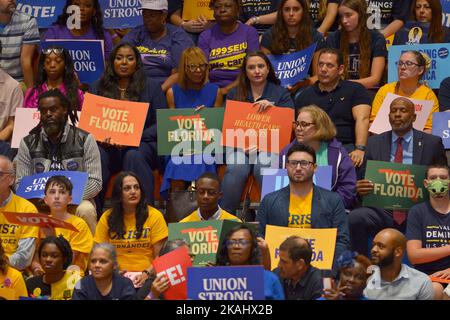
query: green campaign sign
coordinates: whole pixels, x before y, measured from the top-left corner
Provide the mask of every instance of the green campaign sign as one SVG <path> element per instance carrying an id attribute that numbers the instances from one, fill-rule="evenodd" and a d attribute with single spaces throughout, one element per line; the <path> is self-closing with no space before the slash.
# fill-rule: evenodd
<path id="1" fill-rule="evenodd" d="M 203 266 L 208 262 L 216 263 L 216 257 L 221 248 L 221 244 L 227 233 L 234 227 L 242 224 L 241 222 L 229 220 L 213 220 L 209 221 L 192 222 L 178 223 L 169 223 L 169 233 L 168 240 L 181 239 L 186 240 L 190 245 L 191 249 L 191 253 L 195 255 L 193 266 Z M 256 234 L 257 225 L 253 224 L 247 223 L 255 232 Z"/>
<path id="2" fill-rule="evenodd" d="M 220 145 L 221 132 L 224 114 L 224 108 L 204 108 L 197 112 L 192 108 L 186 109 L 157 109 L 157 117 L 158 155 L 182 155 L 201 154 L 207 146 Z"/>
<path id="3" fill-rule="evenodd" d="M 367 163 L 365 179 L 372 181 L 374 184 L 374 188 L 373 192 L 363 198 L 363 206 L 370 206 L 388 209 L 408 209 L 414 205 L 428 199 L 428 193 L 422 183 L 425 178 L 426 166 L 418 165 L 411 165 L 396 163 L 369 160 Z"/>

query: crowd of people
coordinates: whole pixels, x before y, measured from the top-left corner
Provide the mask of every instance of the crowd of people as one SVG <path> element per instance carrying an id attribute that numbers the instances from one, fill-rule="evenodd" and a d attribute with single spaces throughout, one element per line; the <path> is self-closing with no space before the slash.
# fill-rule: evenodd
<path id="1" fill-rule="evenodd" d="M 428 34 L 414 43 L 449 43 L 450 31 L 441 24 L 443 12 L 440 0 L 246 0 L 210 0 L 213 21 L 201 15 L 192 20 L 182 20 L 183 0 L 142 0 L 142 24 L 129 30 L 105 29 L 99 0 L 67 0 L 63 12 L 48 29 L 39 29 L 35 18 L 16 10 L 16 0 L 0 0 L 0 297 L 67 300 L 163 299 L 170 282 L 165 275 L 155 273 L 152 261 L 182 246 L 189 250 L 191 245 L 182 239 L 170 240 L 164 204 L 155 208 L 155 194 L 170 202 L 170 192 L 187 190 L 194 181 L 197 209 L 180 218 L 180 223 L 221 220 L 244 221 L 240 199 L 252 175 L 257 188 L 262 188 L 262 172 L 266 167 L 285 168 L 290 184 L 262 198 L 255 212 L 256 230 L 243 223 L 225 234 L 216 261 L 211 261 L 207 267 L 263 265 L 265 299 L 290 300 L 434 300 L 450 299 L 450 171 L 442 137 L 432 135 L 433 114 L 450 109 L 450 73 L 438 89 L 432 89 L 424 79 L 433 61 L 412 45 L 396 59 L 398 81 L 387 83 L 388 50 L 385 39 L 409 32 L 408 22 L 427 24 Z M 294 110 L 292 141 L 275 152 L 226 147 L 221 155 L 174 154 L 166 157 L 158 155 L 157 114 L 158 109 L 185 109 L 224 108 L 230 100 L 251 103 L 260 115 L 278 106 Z M 108 139 L 97 141 L 92 134 L 77 127 L 86 92 L 115 100 L 149 103 L 149 107 L 139 145 L 135 147 L 119 145 Z M 374 182 L 364 178 L 368 160 L 426 166 L 424 185 L 430 197 L 406 211 L 363 205 L 364 198 L 374 192 Z M 312 265 L 313 246 L 306 238 L 290 236 L 279 245 L 279 265 L 272 265 L 265 231 L 268 225 L 295 228 L 336 228 L 337 232 L 332 269 L 323 271 Z M 40 42 L 50 39 L 103 40 L 105 71 L 90 87 L 80 82 L 68 49 L 54 44 L 41 49 Z M 79 205 L 72 205 L 73 184 L 65 175 L 54 175 L 46 181 L 43 199 L 26 200 L 14 193 L 25 177 L 40 173 L 63 170 L 86 172 L 88 177 Z M 286 55 L 306 49 L 315 44 L 308 76 L 292 85 L 282 86 L 268 55 Z M 3 212 L 30 213 L 43 212 L 76 228 L 78 232 L 48 225 L 43 228 L 11 223 Z M 18 148 L 11 147 L 16 109 L 33 107 L 41 114 L 38 124 L 21 140 Z M 378 135 L 368 132 L 389 93 L 398 95 L 388 106 L 388 115 L 382 120 L 392 128 Z M 414 128 L 417 112 L 413 99 L 430 101 L 432 107 L 422 131 Z M 328 191 L 313 182 L 318 166 L 331 166 L 331 187 Z M 69 27 L 68 7 L 79 6 L 79 24 Z M 163 178 L 160 190 L 155 191 L 155 171 Z M 221 162 L 226 163 L 223 178 L 218 175 Z M 108 200 L 107 191 L 112 184 L 112 194 Z M 6 297 L 5 288 L 14 293 Z"/>

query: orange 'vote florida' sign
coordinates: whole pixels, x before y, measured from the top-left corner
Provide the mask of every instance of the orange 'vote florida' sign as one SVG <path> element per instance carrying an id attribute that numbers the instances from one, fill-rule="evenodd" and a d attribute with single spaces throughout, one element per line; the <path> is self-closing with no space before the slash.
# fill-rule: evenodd
<path id="1" fill-rule="evenodd" d="M 110 143 L 128 146 L 139 146 L 141 137 L 143 130 L 146 117 L 149 107 L 149 103 L 134 102 L 107 98 L 91 94 L 85 94 L 84 101 L 80 121 L 78 127 L 91 133 L 97 141 L 103 142 L 108 139 Z"/>
<path id="2" fill-rule="evenodd" d="M 4 215 L 9 222 L 14 224 L 21 225 L 40 227 L 44 228 L 50 226 L 54 228 L 62 228 L 77 232 L 79 231 L 71 224 L 56 218 L 50 216 L 45 214 L 37 213 L 7 212 L 3 212 Z"/>
<path id="3" fill-rule="evenodd" d="M 271 107 L 260 113 L 258 112 L 259 106 L 251 103 L 227 100 L 222 131 L 222 138 L 221 143 L 223 146 L 234 147 L 243 149 L 256 148 L 260 151 L 279 153 L 283 147 L 290 143 L 290 139 L 292 131 L 292 122 L 294 119 L 294 110 L 286 107 Z"/>

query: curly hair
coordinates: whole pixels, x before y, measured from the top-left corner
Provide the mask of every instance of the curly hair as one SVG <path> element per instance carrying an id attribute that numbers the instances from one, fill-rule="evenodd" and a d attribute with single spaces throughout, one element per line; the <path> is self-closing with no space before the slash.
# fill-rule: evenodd
<path id="1" fill-rule="evenodd" d="M 99 81 L 97 94 L 109 98 L 116 99 L 120 99 L 120 93 L 118 86 L 119 77 L 114 70 L 114 63 L 118 50 L 125 47 L 132 49 L 134 53 L 136 62 L 136 69 L 131 78 L 130 84 L 126 90 L 126 97 L 131 101 L 139 101 L 141 92 L 142 92 L 146 85 L 146 80 L 143 68 L 143 64 L 138 49 L 130 43 L 125 42 L 119 44 L 113 48 L 108 59 L 108 61 L 103 74 Z"/>
<path id="2" fill-rule="evenodd" d="M 38 255 L 39 259 L 40 259 L 42 251 L 45 245 L 50 244 L 55 244 L 61 253 L 63 257 L 63 269 L 65 270 L 72 264 L 73 256 L 73 252 L 71 248 L 70 243 L 61 235 L 57 237 L 55 236 L 51 236 L 47 237 L 41 241 L 41 242 L 38 249 Z"/>
<path id="3" fill-rule="evenodd" d="M 442 24 L 442 6 L 440 0 L 426 0 L 431 8 L 432 14 L 432 18 L 430 22 L 430 25 L 428 33 L 428 40 L 433 43 L 442 43 L 445 41 L 444 36 L 444 28 Z M 411 20 L 417 21 L 415 10 L 417 0 L 413 0 L 411 7 Z"/>
<path id="4" fill-rule="evenodd" d="M 135 173 L 128 171 L 119 173 L 119 174 L 114 181 L 112 195 L 112 209 L 107 221 L 109 230 L 108 233 L 110 238 L 117 237 L 122 240 L 126 232 L 124 223 L 123 196 L 123 181 L 126 177 L 131 176 L 137 180 L 140 188 L 142 191 L 142 183 L 139 177 Z M 139 239 L 142 235 L 144 225 L 148 217 L 148 206 L 144 195 L 142 193 L 137 205 L 135 213 L 136 223 L 136 239 Z"/>
<path id="5" fill-rule="evenodd" d="M 98 0 L 92 0 L 94 7 L 96 13 L 91 19 L 90 23 L 93 29 L 95 35 L 100 39 L 104 39 L 105 37 L 103 26 L 103 16 L 101 8 Z M 66 26 L 67 20 L 70 16 L 67 12 L 68 7 L 72 5 L 73 0 L 67 0 L 62 12 L 57 19 L 53 24 L 54 25 Z"/>
<path id="6" fill-rule="evenodd" d="M 281 54 L 289 52 L 290 48 L 290 39 L 286 25 L 283 16 L 283 7 L 288 0 L 282 0 L 279 5 L 277 10 L 276 21 L 272 28 L 272 44 L 271 48 L 268 48 L 272 54 Z M 295 42 L 296 46 L 295 51 L 300 51 L 311 45 L 313 41 L 312 36 L 312 22 L 309 11 L 309 6 L 306 0 L 296 0 L 301 5 L 303 12 L 298 31 L 295 38 Z"/>
<path id="7" fill-rule="evenodd" d="M 251 246 L 252 248 L 250 256 L 248 259 L 249 265 L 262 265 L 262 255 L 257 243 L 257 237 L 255 232 L 248 225 L 243 224 L 235 227 L 230 230 L 226 235 L 221 245 L 219 252 L 217 256 L 216 263 L 217 266 L 226 266 L 230 265 L 228 250 L 226 243 L 231 237 L 234 233 L 240 230 L 246 230 L 250 233 L 251 237 Z"/>
<path id="8" fill-rule="evenodd" d="M 359 62 L 359 78 L 365 78 L 370 76 L 371 68 L 371 44 L 372 38 L 368 28 L 367 27 L 367 4 L 365 0 L 343 0 L 338 7 L 344 6 L 358 13 L 358 20 L 359 40 L 358 42 L 360 55 Z M 344 60 L 344 74 L 347 78 L 350 60 L 349 45 L 349 34 L 346 32 L 342 23 L 342 18 L 339 22 L 341 31 L 340 44 L 340 48 L 344 57 L 349 57 Z"/>

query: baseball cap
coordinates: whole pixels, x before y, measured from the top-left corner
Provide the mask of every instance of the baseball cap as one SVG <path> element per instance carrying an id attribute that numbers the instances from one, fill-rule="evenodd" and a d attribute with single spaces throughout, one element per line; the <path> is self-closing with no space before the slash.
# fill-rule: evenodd
<path id="1" fill-rule="evenodd" d="M 141 10 L 142 9 L 146 9 L 163 11 L 163 10 L 167 11 L 168 9 L 168 1 L 166 0 L 142 0 Z"/>

